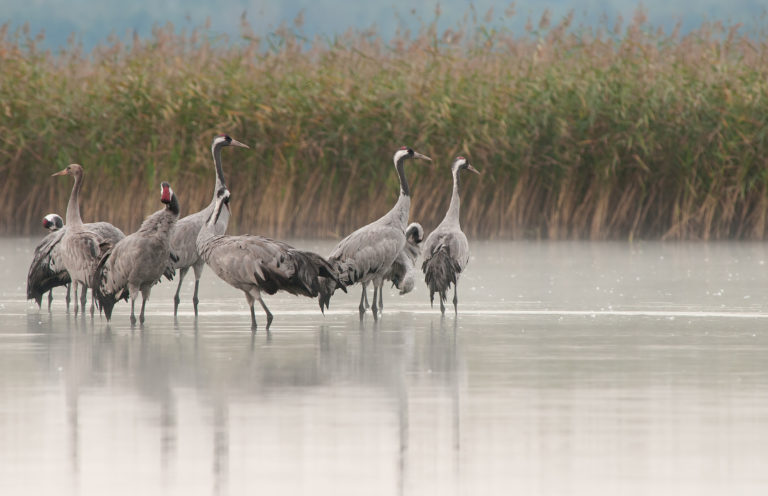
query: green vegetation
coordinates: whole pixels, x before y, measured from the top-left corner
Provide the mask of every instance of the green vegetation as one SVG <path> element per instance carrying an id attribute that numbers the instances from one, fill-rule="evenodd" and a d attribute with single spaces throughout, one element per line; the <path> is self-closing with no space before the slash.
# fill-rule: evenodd
<path id="1" fill-rule="evenodd" d="M 171 26 L 156 29 L 152 37 L 125 44 L 113 39 L 86 55 L 75 44 L 54 54 L 37 49 L 40 39 L 2 27 L 0 33 L 0 233 L 40 233 L 40 217 L 53 210 L 63 215 L 72 182 L 49 176 L 73 161 L 84 165 L 83 216 L 88 221 L 107 220 L 130 232 L 147 213 L 159 208 L 159 181 L 169 180 L 180 198 L 184 215 L 209 203 L 214 181 L 209 145 L 215 133 L 226 132 L 254 149 L 225 149 L 224 168 L 232 194 L 232 232 L 251 232 L 274 236 L 339 237 L 387 212 L 399 191 L 391 156 L 404 143 L 434 158 L 437 166 L 411 164 L 406 168 L 413 187 L 412 217 L 430 229 L 443 217 L 450 195 L 449 165 L 454 155 L 465 154 L 484 174 L 463 180 L 463 226 L 468 235 L 497 238 L 680 239 L 764 239 L 768 218 L 768 36 L 709 24 L 685 36 L 652 31 L 639 14 L 628 26 L 600 31 L 574 28 L 569 18 L 553 28 L 546 18 L 522 34 L 468 20 L 464 29 L 437 32 L 433 24 L 385 43 L 375 33 L 355 32 L 339 39 L 307 41 L 286 28 L 261 40 L 244 25 L 241 40 L 212 39 L 202 30 L 178 35 Z"/>

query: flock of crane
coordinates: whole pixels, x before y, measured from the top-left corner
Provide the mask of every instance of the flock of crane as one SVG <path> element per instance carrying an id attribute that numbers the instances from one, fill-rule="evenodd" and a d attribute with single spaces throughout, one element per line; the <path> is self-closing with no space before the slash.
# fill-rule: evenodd
<path id="1" fill-rule="evenodd" d="M 53 176 L 70 175 L 75 179 L 66 212 L 66 223 L 56 214 L 45 215 L 43 226 L 51 231 L 36 248 L 27 279 L 27 297 L 41 305 L 43 295 L 49 291 L 48 306 L 50 312 L 53 287 L 67 285 L 67 312 L 70 304 L 70 287 L 74 286 L 74 314 L 78 313 L 78 285 L 80 290 L 80 311 L 85 315 L 88 288 L 92 289 L 91 318 L 94 314 L 94 299 L 109 321 L 114 305 L 121 300 L 131 300 L 131 324 L 136 325 L 135 302 L 140 293 L 142 300 L 139 322 L 143 324 L 146 304 L 152 287 L 164 276 L 170 281 L 179 270 L 178 286 L 174 298 L 174 317 L 178 313 L 182 281 L 191 267 L 195 277 L 193 305 L 197 317 L 199 282 L 205 263 L 226 283 L 244 292 L 250 309 L 252 329 L 257 329 L 254 304 L 257 300 L 266 313 L 268 330 L 273 318 L 262 297 L 262 292 L 272 295 L 280 291 L 319 299 L 320 311 L 326 310 L 335 291 L 361 282 L 360 319 L 370 307 L 376 320 L 383 307 L 382 286 L 388 280 L 404 295 L 413 289 L 417 272 L 416 259 L 424 251 L 423 272 L 433 305 L 436 292 L 443 315 L 448 291 L 453 284 L 453 306 L 457 314 L 458 301 L 456 285 L 469 260 L 469 246 L 459 222 L 459 176 L 463 169 L 480 174 L 465 157 L 457 157 L 452 163 L 453 189 L 450 205 L 444 219 L 422 244 L 425 232 L 419 223 L 408 224 L 411 194 L 404 170 L 406 160 L 432 160 L 405 146 L 395 152 L 394 163 L 400 182 L 400 195 L 395 205 L 386 215 L 348 235 L 324 258 L 315 253 L 299 250 L 283 242 L 256 235 L 225 236 L 230 213 L 230 193 L 224 180 L 221 153 L 226 146 L 249 147 L 225 134 L 214 137 L 212 148 L 216 177 L 213 199 L 203 210 L 179 219 L 179 200 L 169 184 L 162 182 L 160 200 L 166 206 L 144 220 L 139 230 L 126 236 L 121 230 L 106 222 L 83 223 L 79 209 L 79 194 L 83 184 L 84 170 L 79 164 L 72 164 Z M 373 283 L 372 304 L 368 302 L 367 285 Z"/>

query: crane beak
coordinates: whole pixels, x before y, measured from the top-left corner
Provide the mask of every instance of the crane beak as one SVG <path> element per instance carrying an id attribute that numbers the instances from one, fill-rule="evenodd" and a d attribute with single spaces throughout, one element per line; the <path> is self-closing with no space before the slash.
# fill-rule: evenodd
<path id="1" fill-rule="evenodd" d="M 473 172 L 479 175 L 481 174 L 480 171 L 475 168 L 470 164 L 468 164 L 467 167 L 468 170 Z"/>
<path id="2" fill-rule="evenodd" d="M 432 159 L 429 157 L 425 155 L 421 154 L 417 152 L 414 152 L 414 158 L 424 160 L 431 162 L 432 162 Z"/>
<path id="3" fill-rule="evenodd" d="M 56 176 L 66 175 L 68 174 L 67 169 L 65 169 L 63 170 L 53 174 L 52 175 L 51 177 Z"/>
<path id="4" fill-rule="evenodd" d="M 246 148 L 250 148 L 250 147 L 236 140 L 232 139 L 231 141 L 231 145 Z"/>

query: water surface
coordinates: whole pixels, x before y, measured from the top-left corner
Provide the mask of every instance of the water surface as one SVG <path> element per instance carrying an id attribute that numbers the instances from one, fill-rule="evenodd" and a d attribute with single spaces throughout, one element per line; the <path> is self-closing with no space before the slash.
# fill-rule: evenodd
<path id="1" fill-rule="evenodd" d="M 144 328 L 130 328 L 126 303 L 116 307 L 112 323 L 65 313 L 63 289 L 57 289 L 51 314 L 24 300 L 26 273 L 36 239 L 2 239 L 0 251 L 0 495 L 55 494 L 241 494 L 268 491 L 274 494 L 587 494 L 763 494 L 768 484 L 768 345 L 767 247 L 759 243 L 675 244 L 472 242 L 473 257 L 459 288 L 460 315 L 442 317 L 429 304 L 424 284 L 405 297 L 386 291 L 383 319 L 358 319 L 359 286 L 332 299 L 330 312 L 322 316 L 315 300 L 279 295 L 266 298 L 275 318 L 269 335 L 261 328 L 253 335 L 244 297 L 206 269 L 201 285 L 200 316 L 196 323 L 191 310 L 192 279 L 185 282 L 179 319 L 172 317 L 174 283 L 164 283 L 154 288 Z M 327 254 L 333 243 L 298 240 L 295 245 Z"/>

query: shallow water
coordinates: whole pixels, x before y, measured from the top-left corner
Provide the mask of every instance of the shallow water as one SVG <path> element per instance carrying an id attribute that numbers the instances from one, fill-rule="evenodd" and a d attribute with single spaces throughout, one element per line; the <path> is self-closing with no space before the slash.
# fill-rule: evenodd
<path id="1" fill-rule="evenodd" d="M 252 333 L 244 297 L 206 269 L 201 284 L 201 314 L 196 323 L 191 308 L 192 280 L 185 281 L 178 323 L 172 317 L 174 282 L 154 287 L 144 328 L 130 329 L 127 304 L 117 306 L 110 326 L 103 318 L 75 318 L 64 310 L 64 289 L 57 289 L 51 314 L 24 300 L 26 273 L 36 239 L 1 239 L 0 248 L 0 494 L 243 494 L 257 490 L 278 494 L 588 494 L 763 494 L 768 484 L 768 348 L 768 245 L 755 243 L 675 244 L 472 242 L 473 257 L 459 288 L 459 318 L 430 309 L 424 285 L 403 297 L 387 290 L 383 319 L 358 321 L 359 286 L 332 299 L 330 312 L 323 317 L 314 300 L 278 295 L 266 298 L 275 318 L 270 333 Z M 295 245 L 326 254 L 333 243 L 296 240 Z"/>

